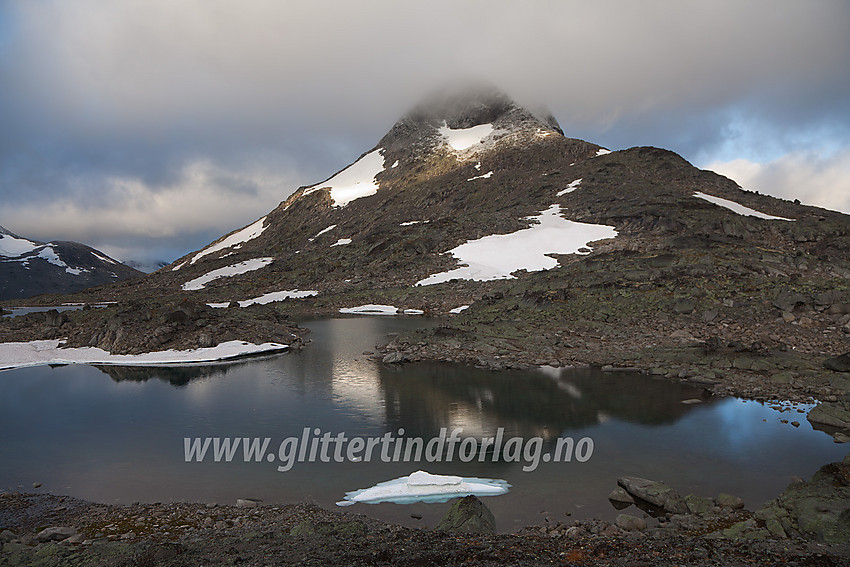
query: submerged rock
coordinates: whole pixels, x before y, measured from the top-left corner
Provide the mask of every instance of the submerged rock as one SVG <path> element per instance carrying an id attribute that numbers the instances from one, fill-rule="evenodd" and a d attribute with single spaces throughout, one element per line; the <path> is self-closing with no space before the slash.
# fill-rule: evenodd
<path id="1" fill-rule="evenodd" d="M 446 514 L 435 528 L 438 531 L 478 534 L 495 534 L 495 519 L 491 511 L 475 496 L 468 496 L 463 498 L 455 500 Z"/>

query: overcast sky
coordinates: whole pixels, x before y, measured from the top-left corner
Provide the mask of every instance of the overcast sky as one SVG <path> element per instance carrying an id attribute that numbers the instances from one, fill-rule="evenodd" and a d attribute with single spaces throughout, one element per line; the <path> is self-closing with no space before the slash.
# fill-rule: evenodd
<path id="1" fill-rule="evenodd" d="M 850 3 L 846 0 L 565 1 L 429 1 L 127 0 L 0 1 L 0 226 L 38 240 L 69 239 L 93 245 L 120 259 L 170 261 L 264 215 L 299 186 L 323 180 L 373 146 L 395 121 L 426 93 L 461 77 L 494 82 L 522 103 L 548 105 L 567 134 L 615 149 L 647 144 L 674 150 L 696 165 L 729 175 L 747 189 L 850 212 Z"/>

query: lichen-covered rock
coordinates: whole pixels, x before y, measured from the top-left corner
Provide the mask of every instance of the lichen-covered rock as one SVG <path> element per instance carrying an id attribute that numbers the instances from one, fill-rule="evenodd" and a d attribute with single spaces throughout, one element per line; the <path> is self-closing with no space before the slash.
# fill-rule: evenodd
<path id="1" fill-rule="evenodd" d="M 479 534 L 495 534 L 495 519 L 491 511 L 475 496 L 468 496 L 463 498 L 454 500 L 450 508 L 435 529 L 439 531 Z"/>

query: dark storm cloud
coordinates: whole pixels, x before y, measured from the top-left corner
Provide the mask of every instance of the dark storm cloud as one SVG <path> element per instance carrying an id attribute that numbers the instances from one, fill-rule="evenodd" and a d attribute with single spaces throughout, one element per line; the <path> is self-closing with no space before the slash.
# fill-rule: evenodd
<path id="1" fill-rule="evenodd" d="M 133 237 L 169 241 L 171 249 L 196 247 L 197 240 L 220 234 L 258 218 L 300 185 L 323 179 L 369 149 L 404 112 L 435 87 L 459 78 L 479 78 L 495 83 L 524 103 L 548 105 L 569 135 L 588 139 L 614 149 L 643 144 L 672 148 L 694 162 L 778 159 L 793 152 L 850 147 L 850 4 L 844 1 L 575 2 L 571 1 L 345 2 L 85 0 L 77 2 L 9 2 L 0 7 L 0 199 L 4 226 L 36 238 L 74 238 L 101 245 L 120 241 L 128 251 Z M 202 203 L 191 215 L 174 213 L 190 197 Z"/>

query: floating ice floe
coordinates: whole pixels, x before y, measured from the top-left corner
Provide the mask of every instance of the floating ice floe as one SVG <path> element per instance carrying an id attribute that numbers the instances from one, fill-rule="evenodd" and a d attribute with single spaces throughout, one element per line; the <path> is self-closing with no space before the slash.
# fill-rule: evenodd
<path id="1" fill-rule="evenodd" d="M 375 194 L 379 187 L 375 177 L 385 169 L 383 153 L 383 148 L 379 148 L 363 156 L 351 165 L 326 181 L 317 184 L 305 190 L 303 194 L 307 195 L 316 191 L 324 189 L 329 190 L 334 206 L 343 207 L 357 199 Z"/>
<path id="2" fill-rule="evenodd" d="M 465 266 L 453 270 L 432 275 L 420 281 L 415 285 L 431 285 L 446 282 L 452 279 L 465 279 L 479 281 L 513 278 L 512 273 L 518 270 L 539 271 L 555 268 L 559 262 L 547 254 L 566 254 L 583 253 L 582 249 L 587 248 L 590 242 L 617 236 L 617 231 L 611 226 L 575 222 L 560 217 L 560 205 L 553 205 L 538 216 L 530 217 L 539 223 L 509 234 L 493 235 L 469 241 L 449 251 Z"/>
<path id="3" fill-rule="evenodd" d="M 445 124 L 439 131 L 449 145 L 454 149 L 459 151 L 468 149 L 474 145 L 481 143 L 485 138 L 493 132 L 494 128 L 492 124 L 484 124 L 462 129 L 454 129 L 450 128 Z"/>
<path id="4" fill-rule="evenodd" d="M 797 219 L 792 219 L 769 215 L 742 205 L 733 201 L 717 197 L 700 192 L 695 192 L 693 196 L 710 202 L 714 204 L 728 209 L 738 214 L 745 216 L 751 216 L 768 220 L 773 220 L 794 221 Z"/>
<path id="5" fill-rule="evenodd" d="M 338 312 L 345 314 L 385 315 L 397 315 L 401 313 L 409 315 L 419 315 L 424 314 L 424 311 L 417 309 L 409 309 L 401 310 L 395 306 L 376 304 L 366 304 L 361 306 L 346 308 L 340 308 Z"/>
<path id="6" fill-rule="evenodd" d="M 189 281 L 182 285 L 182 289 L 186 291 L 203 289 L 206 284 L 214 280 L 225 277 L 230 277 L 260 269 L 267 266 L 273 262 L 274 258 L 265 257 L 267 258 L 256 258 L 214 270 L 204 275 Z"/>
<path id="7" fill-rule="evenodd" d="M 170 350 L 150 352 L 136 355 L 116 355 L 96 347 L 60 348 L 61 340 L 39 340 L 21 343 L 0 343 L 0 370 L 52 364 L 94 364 L 128 366 L 179 366 L 197 364 L 207 364 L 250 355 L 277 352 L 288 349 L 288 345 L 277 343 L 256 344 L 242 341 L 228 341 L 212 347 L 183 350 Z"/>
<path id="8" fill-rule="evenodd" d="M 578 187 L 582 180 L 582 177 L 573 181 L 564 189 L 558 192 L 555 196 L 559 197 L 565 194 L 571 193 L 573 191 Z"/>
<path id="9" fill-rule="evenodd" d="M 288 299 L 299 299 L 318 295 L 318 291 L 314 290 L 307 290 L 303 291 L 295 290 L 290 291 L 282 291 L 270 292 L 255 298 L 246 300 L 238 301 L 239 307 L 246 307 L 255 304 L 263 305 L 274 302 L 281 301 Z M 208 303 L 207 305 L 214 308 L 225 308 L 229 306 L 231 302 L 219 302 L 217 303 Z"/>
<path id="10" fill-rule="evenodd" d="M 266 219 L 265 216 L 252 224 L 234 233 L 217 243 L 213 244 L 202 250 L 191 259 L 189 263 L 193 264 L 203 257 L 212 253 L 229 248 L 238 248 L 244 243 L 257 237 L 268 227 L 263 226 Z M 186 262 L 174 267 L 172 271 L 179 270 Z"/>
<path id="11" fill-rule="evenodd" d="M 381 483 L 369 488 L 347 492 L 344 500 L 337 502 L 337 506 L 349 506 L 359 502 L 373 504 L 388 502 L 400 504 L 408 504 L 417 502 L 440 503 L 452 499 L 471 495 L 480 496 L 495 496 L 507 493 L 511 485 L 504 480 L 431 474 L 420 470 L 409 475 Z"/>

